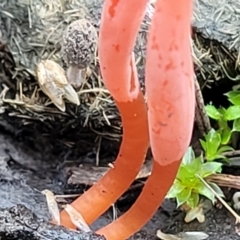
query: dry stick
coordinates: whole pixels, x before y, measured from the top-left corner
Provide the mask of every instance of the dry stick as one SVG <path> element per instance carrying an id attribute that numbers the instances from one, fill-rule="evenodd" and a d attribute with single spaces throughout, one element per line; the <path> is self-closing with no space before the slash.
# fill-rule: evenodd
<path id="1" fill-rule="evenodd" d="M 210 121 L 208 116 L 206 112 L 203 98 L 201 90 L 198 82 L 196 76 L 194 76 L 195 80 L 195 84 L 196 102 L 196 106 L 195 119 L 197 123 L 198 128 L 201 134 L 202 135 L 203 135 L 210 131 L 211 129 Z"/>
<path id="2" fill-rule="evenodd" d="M 225 174 L 212 174 L 206 178 L 207 181 L 215 183 L 219 186 L 224 187 L 228 187 L 238 189 L 240 189 L 240 177 L 238 176 L 229 175 Z"/>
<path id="3" fill-rule="evenodd" d="M 230 157 L 239 156 L 240 154 L 240 150 L 233 150 L 235 151 L 231 151 L 223 153 L 221 154 L 224 155 L 226 157 Z"/>
<path id="4" fill-rule="evenodd" d="M 64 195 L 55 195 L 56 198 L 73 198 L 78 197 L 82 194 L 68 194 Z"/>
<path id="5" fill-rule="evenodd" d="M 236 225 L 238 223 L 240 223 L 240 217 L 226 202 L 218 195 L 216 191 L 214 191 L 208 183 L 201 177 L 197 174 L 196 175 L 204 184 L 214 195 L 231 214 L 236 218 L 236 223 L 235 221 Z"/>

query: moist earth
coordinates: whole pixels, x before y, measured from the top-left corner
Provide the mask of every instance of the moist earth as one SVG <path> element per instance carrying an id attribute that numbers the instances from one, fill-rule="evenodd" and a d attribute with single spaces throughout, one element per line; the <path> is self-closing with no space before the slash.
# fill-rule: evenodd
<path id="1" fill-rule="evenodd" d="M 38 224 L 39 222 L 45 226 L 40 229 L 48 228 L 42 235 L 30 236 L 33 239 L 46 239 L 50 236 L 64 239 L 63 235 L 68 237 L 72 234 L 71 239 L 86 239 L 81 235 L 77 236 L 76 233 L 72 233 L 62 228 L 44 225 L 49 223 L 50 218 L 46 204 L 45 197 L 40 193 L 44 189 L 48 189 L 59 195 L 64 194 L 75 193 L 79 190 L 77 186 L 69 186 L 67 183 L 68 176 L 65 174 L 63 160 L 60 156 L 53 154 L 51 151 L 38 153 L 25 143 L 1 127 L 0 130 L 0 183 L 0 221 L 3 221 L 2 216 L 4 212 L 6 218 L 10 211 L 12 217 L 12 213 L 19 217 L 26 215 Z M 134 235 L 131 239 L 158 239 L 154 236 L 159 228 L 164 232 L 173 234 L 183 231 L 203 231 L 209 235 L 209 240 L 230 240 L 239 239 L 235 229 L 235 220 L 224 208 L 220 209 L 214 208 L 206 214 L 206 221 L 201 224 L 196 221 L 189 224 L 183 223 L 184 213 L 176 209 L 175 202 L 166 199 L 159 210 L 143 229 Z M 97 221 L 93 224 L 92 228 L 96 229 L 112 221 L 112 217 L 111 208 Z M 2 223 L 0 229 L 0 235 L 1 239 L 20 239 L 20 238 L 6 233 Z M 22 233 L 21 239 L 29 239 L 29 232 L 21 232 L 21 227 L 17 234 Z M 87 239 L 104 239 L 93 235 Z M 126 202 L 126 208 L 129 207 L 129 202 Z M 91 164 L 94 161 L 88 157 Z M 9 219 L 10 224 L 13 220 Z M 41 236 L 51 233 L 50 235 Z M 42 238 L 34 238 L 37 236 Z"/>

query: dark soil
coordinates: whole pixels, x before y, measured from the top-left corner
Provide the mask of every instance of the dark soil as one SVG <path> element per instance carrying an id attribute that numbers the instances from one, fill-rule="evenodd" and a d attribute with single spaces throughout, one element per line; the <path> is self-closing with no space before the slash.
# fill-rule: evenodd
<path id="1" fill-rule="evenodd" d="M 16 211 L 16 206 L 21 203 L 20 209 L 26 207 L 36 215 L 36 223 L 43 220 L 46 225 L 50 218 L 47 208 L 45 198 L 39 191 L 47 188 L 57 194 L 72 193 L 79 192 L 79 189 L 68 186 L 67 181 L 68 176 L 65 173 L 63 163 L 59 161 L 59 156 L 54 156 L 48 152 L 35 152 L 23 142 L 6 132 L 2 126 L 0 134 L 0 221 L 4 221 L 1 218 L 2 211 Z M 155 239 L 155 234 L 158 229 L 168 233 L 177 233 L 183 231 L 202 231 L 209 234 L 209 240 L 221 240 L 240 239 L 236 233 L 234 219 L 225 209 L 213 209 L 206 214 L 206 219 L 205 223 L 201 224 L 195 221 L 189 224 L 183 223 L 184 213 L 176 209 L 175 203 L 166 199 L 162 206 L 151 220 L 141 231 L 136 234 L 130 239 Z M 93 230 L 108 223 L 112 220 L 112 214 L 110 210 L 97 221 L 93 225 Z M 19 239 L 21 238 L 10 238 L 4 233 L 6 225 L 1 222 L 0 231 L 0 239 Z M 59 234 L 59 233 L 70 234 L 64 229 L 59 229 L 54 233 Z M 124 200 L 119 208 L 119 214 L 124 208 Z M 28 236 L 28 239 L 48 239 L 46 238 L 36 238 Z M 127 208 L 131 200 L 125 202 Z M 9 210 L 11 207 L 15 207 L 14 210 Z M 79 236 L 79 239 L 85 239 Z M 78 239 L 73 237 L 72 239 Z"/>

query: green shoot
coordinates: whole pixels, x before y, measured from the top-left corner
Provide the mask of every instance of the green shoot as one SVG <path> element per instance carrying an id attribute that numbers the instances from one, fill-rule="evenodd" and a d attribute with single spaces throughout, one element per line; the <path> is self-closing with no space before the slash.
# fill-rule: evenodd
<path id="1" fill-rule="evenodd" d="M 184 156 L 176 178 L 173 185 L 167 194 L 167 198 L 176 198 L 178 207 L 179 206 L 185 203 L 190 207 L 193 208 L 197 206 L 199 202 L 200 194 L 206 197 L 212 201 L 215 199 L 214 195 L 204 184 L 197 176 L 203 177 L 203 179 L 212 174 L 221 172 L 222 163 L 214 162 L 204 162 L 202 155 L 196 158 L 192 148 L 190 146 Z M 217 190 L 220 195 L 223 195 L 221 189 L 215 184 L 212 183 Z"/>
<path id="2" fill-rule="evenodd" d="M 212 161 L 218 159 L 227 159 L 223 154 L 224 152 L 233 150 L 233 148 L 229 146 L 222 146 L 221 133 L 220 135 L 219 131 L 215 131 L 214 129 L 211 129 L 208 134 L 205 135 L 205 141 L 201 139 L 200 140 L 201 145 L 205 153 L 205 159 L 208 161 Z"/>

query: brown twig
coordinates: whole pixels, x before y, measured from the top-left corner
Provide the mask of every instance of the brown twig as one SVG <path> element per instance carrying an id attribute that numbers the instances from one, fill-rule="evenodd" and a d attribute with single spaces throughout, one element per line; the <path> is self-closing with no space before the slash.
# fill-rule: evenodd
<path id="1" fill-rule="evenodd" d="M 205 180 L 198 175 L 197 175 L 198 177 L 204 184 L 214 195 L 222 204 L 235 218 L 235 220 L 236 218 L 235 223 L 238 224 L 240 223 L 240 216 L 225 202 L 221 196 L 219 196 L 219 194 L 213 189 L 211 187 Z"/>
<path id="2" fill-rule="evenodd" d="M 223 153 L 221 154 L 227 157 L 231 157 L 240 156 L 240 150 L 233 150 L 235 151 L 231 151 Z"/>
<path id="3" fill-rule="evenodd" d="M 212 174 L 206 178 L 207 181 L 215 183 L 219 186 L 224 187 L 228 187 L 238 189 L 240 189 L 240 176 L 237 176 L 225 174 Z"/>
<path id="4" fill-rule="evenodd" d="M 201 134 L 202 135 L 203 135 L 210 131 L 211 127 L 209 118 L 206 112 L 203 98 L 201 90 L 198 82 L 195 76 L 195 86 L 196 100 L 196 104 L 195 119 L 199 130 Z"/>

